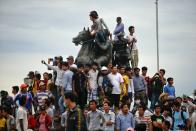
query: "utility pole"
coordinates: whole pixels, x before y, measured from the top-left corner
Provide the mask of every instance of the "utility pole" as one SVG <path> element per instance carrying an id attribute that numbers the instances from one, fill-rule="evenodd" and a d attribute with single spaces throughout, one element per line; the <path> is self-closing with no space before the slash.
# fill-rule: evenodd
<path id="1" fill-rule="evenodd" d="M 158 23 L 158 0 L 156 0 L 155 4 L 156 6 L 156 35 L 157 49 L 157 71 L 159 71 L 159 34 L 158 30 L 159 32 Z"/>

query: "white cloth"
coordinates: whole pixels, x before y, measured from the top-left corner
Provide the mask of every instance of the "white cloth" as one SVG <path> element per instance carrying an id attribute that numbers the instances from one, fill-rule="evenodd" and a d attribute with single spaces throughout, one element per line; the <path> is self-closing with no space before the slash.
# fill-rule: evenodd
<path id="1" fill-rule="evenodd" d="M 127 41 L 132 43 L 134 37 L 136 40 L 137 40 L 135 36 L 134 35 L 132 36 L 133 35 L 128 35 L 126 38 L 129 40 Z M 133 42 L 132 50 L 137 50 L 138 49 L 136 45 L 136 42 Z M 130 44 L 130 46 L 131 46 L 131 45 Z"/>
<path id="2" fill-rule="evenodd" d="M 89 82 L 90 86 L 93 90 L 96 89 L 97 89 L 98 85 L 97 81 L 98 71 L 96 70 L 95 72 L 92 68 L 89 72 Z"/>
<path id="3" fill-rule="evenodd" d="M 26 112 L 26 109 L 24 107 L 20 106 L 17 111 L 16 118 L 16 129 L 17 127 L 18 131 L 21 131 L 20 125 L 20 121 L 22 118 L 23 122 L 23 125 L 24 131 L 26 131 L 28 127 L 27 110 Z"/>
<path id="4" fill-rule="evenodd" d="M 133 94 L 134 92 L 134 90 L 133 79 L 129 79 L 128 89 L 128 93 L 132 92 Z"/>
<path id="5" fill-rule="evenodd" d="M 124 81 L 122 75 L 119 73 L 115 73 L 117 74 L 110 73 L 109 75 L 108 73 L 108 78 L 109 78 L 113 86 L 112 94 L 121 94 L 120 82 L 121 83 L 125 82 Z"/>
<path id="6" fill-rule="evenodd" d="M 64 73 L 64 71 L 57 66 L 53 66 L 48 64 L 46 64 L 47 67 L 57 72 L 57 75 L 55 83 L 56 86 L 61 86 L 62 88 L 62 81 Z"/>

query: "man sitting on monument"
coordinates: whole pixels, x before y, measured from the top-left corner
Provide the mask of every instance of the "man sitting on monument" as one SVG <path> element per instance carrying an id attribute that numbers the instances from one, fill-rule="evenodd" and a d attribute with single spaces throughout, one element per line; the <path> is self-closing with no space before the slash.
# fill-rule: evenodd
<path id="1" fill-rule="evenodd" d="M 95 36 L 95 38 L 96 42 L 105 43 L 106 41 L 106 34 L 104 30 L 104 26 L 106 30 L 107 29 L 109 33 L 109 30 L 106 24 L 102 18 L 99 18 L 98 13 L 95 11 L 91 11 L 89 15 L 90 19 L 93 23 L 93 25 L 91 27 L 91 35 L 94 36 Z"/>

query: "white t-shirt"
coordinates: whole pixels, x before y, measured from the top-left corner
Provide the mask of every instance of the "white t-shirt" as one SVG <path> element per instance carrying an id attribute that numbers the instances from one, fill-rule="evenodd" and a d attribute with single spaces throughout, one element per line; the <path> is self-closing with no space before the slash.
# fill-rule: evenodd
<path id="1" fill-rule="evenodd" d="M 133 79 L 129 79 L 130 83 L 129 81 L 128 88 L 128 93 L 132 92 L 133 94 L 134 92 L 134 90 Z"/>
<path id="2" fill-rule="evenodd" d="M 61 86 L 62 88 L 62 81 L 64 73 L 64 70 L 60 69 L 58 66 L 54 66 L 47 64 L 46 65 L 47 67 L 57 72 L 57 75 L 55 83 L 56 86 Z"/>
<path id="3" fill-rule="evenodd" d="M 122 75 L 119 73 L 114 74 L 110 73 L 108 76 L 108 77 L 110 80 L 113 86 L 112 94 L 121 94 L 120 82 L 121 83 L 125 82 L 124 81 Z"/>
<path id="4" fill-rule="evenodd" d="M 17 127 L 18 131 L 21 131 L 20 124 L 20 119 L 24 120 L 23 121 L 23 125 L 24 131 L 26 131 L 28 127 L 28 122 L 26 109 L 24 107 L 20 106 L 17 111 L 16 118 L 16 129 Z"/>
<path id="5" fill-rule="evenodd" d="M 135 38 L 136 40 L 137 42 L 137 40 L 135 36 L 133 35 L 134 36 L 129 35 L 126 37 L 128 40 L 128 42 L 132 42 L 133 38 Z M 137 50 L 138 49 L 136 45 L 136 42 L 133 42 L 132 50 Z"/>
<path id="6" fill-rule="evenodd" d="M 98 85 L 97 81 L 98 71 L 97 70 L 95 71 L 91 69 L 89 72 L 89 82 L 90 86 L 93 90 L 96 89 L 97 89 Z"/>

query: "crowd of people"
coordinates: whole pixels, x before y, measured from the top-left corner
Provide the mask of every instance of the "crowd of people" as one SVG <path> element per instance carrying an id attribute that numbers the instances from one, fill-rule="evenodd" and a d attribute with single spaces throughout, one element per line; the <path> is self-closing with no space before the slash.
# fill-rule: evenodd
<path id="1" fill-rule="evenodd" d="M 78 130 L 83 131 L 87 130 L 92 131 L 115 131 L 130 131 L 134 130 L 138 131 L 142 131 L 146 130 L 150 131 L 165 130 L 188 130 L 190 129 L 195 130 L 196 114 L 196 100 L 187 96 L 177 97 L 175 93 L 174 79 L 170 77 L 166 79 L 164 76 L 166 70 L 162 69 L 150 78 L 147 74 L 147 67 L 141 67 L 141 73 L 139 68 L 121 67 L 113 66 L 110 64 L 107 66 L 99 67 L 96 62 L 91 65 L 75 65 L 73 56 L 68 56 L 67 61 L 63 61 L 62 57 L 56 57 L 54 61 L 54 66 L 50 64 L 51 59 L 48 59 L 48 63 L 41 61 L 45 66 L 54 71 L 53 74 L 45 72 L 42 78 L 40 73 L 31 71 L 28 73 L 28 77 L 24 78 L 24 84 L 12 87 L 13 98 L 5 91 L 1 91 L 0 122 L 0 130 L 17 131 L 15 130 L 26 131 L 27 129 L 43 131 L 54 130 L 59 130 L 74 131 Z"/>
<path id="2" fill-rule="evenodd" d="M 131 34 L 127 37 L 131 44 L 131 49 L 133 49 L 132 56 L 133 59 L 131 67 L 117 66 L 110 63 L 106 66 L 101 66 L 94 62 L 90 64 L 83 65 L 74 63 L 74 57 L 70 56 L 65 59 L 61 56 L 56 57 L 53 59 L 49 57 L 48 62 L 42 60 L 41 63 L 47 68 L 53 71 L 53 73 L 46 72 L 42 74 L 36 71 L 30 71 L 24 81 L 24 83 L 19 86 L 13 86 L 12 89 L 13 97 L 3 90 L 0 93 L 0 131 L 25 131 L 29 130 L 46 131 L 109 131 L 163 131 L 173 130 L 175 131 L 182 130 L 196 130 L 196 99 L 186 96 L 176 96 L 174 82 L 174 78 L 170 77 L 166 79 L 165 77 L 166 69 L 161 69 L 152 76 L 151 77 L 147 75 L 148 68 L 146 67 L 138 68 L 138 53 L 136 45 L 134 45 L 137 41 L 134 36 L 133 38 L 134 28 L 132 25 L 129 29 Z M 122 19 L 117 16 L 117 25 L 114 32 L 115 37 L 114 40 L 121 39 L 124 35 L 124 25 L 121 23 Z M 92 30 L 92 35 L 96 35 L 97 39 L 102 42 L 105 41 L 103 32 L 96 31 L 97 27 L 102 28 L 103 19 L 99 20 L 98 24 L 94 24 L 94 30 Z M 90 12 L 90 19 L 96 23 L 98 15 L 96 11 Z"/>

